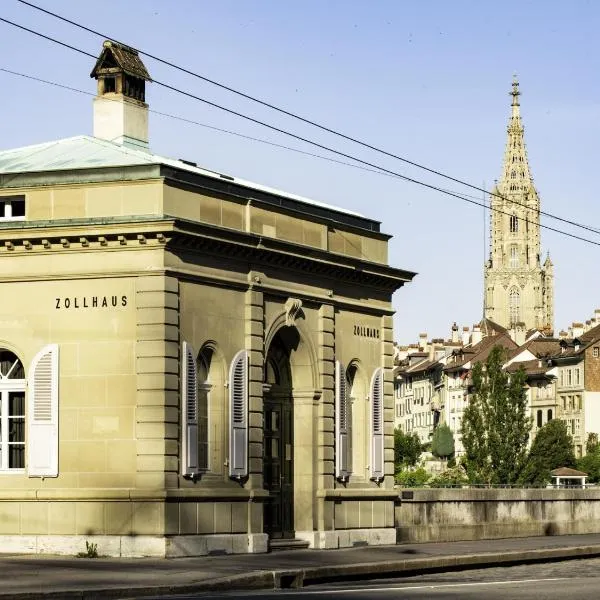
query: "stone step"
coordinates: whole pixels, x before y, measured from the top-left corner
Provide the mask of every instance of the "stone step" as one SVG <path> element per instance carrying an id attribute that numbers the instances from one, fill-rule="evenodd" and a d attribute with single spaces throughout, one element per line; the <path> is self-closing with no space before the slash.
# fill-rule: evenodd
<path id="1" fill-rule="evenodd" d="M 269 539 L 269 549 L 271 552 L 289 550 L 298 550 L 307 549 L 309 546 L 309 542 L 305 540 L 297 539 L 293 539 Z"/>

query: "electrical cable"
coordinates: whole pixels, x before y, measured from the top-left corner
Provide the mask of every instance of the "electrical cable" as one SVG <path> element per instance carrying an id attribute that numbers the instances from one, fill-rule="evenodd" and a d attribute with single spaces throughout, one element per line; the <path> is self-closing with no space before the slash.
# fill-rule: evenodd
<path id="1" fill-rule="evenodd" d="M 484 208 L 488 208 L 498 213 L 512 216 L 512 213 L 485 204 L 454 192 L 449 191 L 434 185 L 409 177 L 346 153 L 340 151 L 285 130 L 205 99 L 162 82 L 153 79 L 153 83 L 199 101 L 208 105 L 285 135 L 372 168 L 384 173 L 414 184 L 427 188 Z M 96 56 L 76 47 L 1 17 L 1 21 L 72 50 L 97 60 Z M 600 246 L 600 243 L 550 226 L 539 223 L 526 217 L 524 221 L 569 237 L 595 245 Z M 539 210 L 527 207 L 538 215 L 542 214 L 563 222 L 597 233 L 598 231 L 590 227 L 572 222 Z"/>
<path id="2" fill-rule="evenodd" d="M 469 183 L 434 169 L 385 150 L 299 115 L 219 82 L 143 50 L 135 49 L 141 54 L 156 61 L 251 101 L 329 133 L 415 167 L 485 194 L 502 199 L 529 210 L 537 210 L 514 199 L 507 198 L 503 195 Z M 99 37 L 127 46 L 128 45 L 108 35 L 25 0 L 16 0 L 22 4 L 60 20 Z M 583 225 L 551 214 L 543 211 L 538 211 L 543 215 L 561 222 L 599 234 L 600 230 Z"/>

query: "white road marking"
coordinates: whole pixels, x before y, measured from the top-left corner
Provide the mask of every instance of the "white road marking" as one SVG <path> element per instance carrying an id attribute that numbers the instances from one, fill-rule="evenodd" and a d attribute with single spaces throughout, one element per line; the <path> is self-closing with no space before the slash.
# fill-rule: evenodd
<path id="1" fill-rule="evenodd" d="M 429 584 L 414 586 L 394 587 L 358 588 L 351 589 L 309 590 L 305 589 L 299 590 L 295 590 L 296 593 L 316 595 L 321 594 L 343 594 L 363 592 L 375 592 L 402 591 L 411 591 L 429 589 L 435 589 L 478 586 L 505 585 L 523 583 L 531 583 L 567 580 L 569 578 L 543 578 L 541 579 L 531 579 L 503 581 L 483 582 L 454 583 L 450 584 Z"/>

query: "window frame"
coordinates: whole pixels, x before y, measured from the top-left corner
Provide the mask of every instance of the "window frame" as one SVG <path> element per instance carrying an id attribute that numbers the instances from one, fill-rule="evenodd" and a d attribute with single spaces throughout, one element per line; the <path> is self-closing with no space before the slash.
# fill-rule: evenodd
<path id="1" fill-rule="evenodd" d="M 19 195 L 0 196 L 0 222 L 17 221 L 24 221 L 26 218 L 26 209 L 27 207 L 25 195 Z M 23 202 L 23 215 L 12 216 L 12 202 Z M 10 214 L 6 215 L 8 211 Z"/>
<path id="2" fill-rule="evenodd" d="M 5 377 L 0 372 L 0 474 L 23 474 L 26 472 L 27 430 L 27 400 L 26 395 L 27 381 L 23 364 L 19 357 L 13 352 L 3 347 L 3 351 L 8 352 L 13 355 L 14 361 Z M 22 419 L 23 425 L 23 442 L 10 442 L 10 421 L 15 418 Z M 18 444 L 23 447 L 23 467 L 9 467 L 10 454 L 9 450 L 11 445 Z M 10 392 L 23 393 L 23 414 L 16 416 L 10 414 Z M 9 378 L 10 375 L 19 363 L 23 372 L 23 378 Z"/>

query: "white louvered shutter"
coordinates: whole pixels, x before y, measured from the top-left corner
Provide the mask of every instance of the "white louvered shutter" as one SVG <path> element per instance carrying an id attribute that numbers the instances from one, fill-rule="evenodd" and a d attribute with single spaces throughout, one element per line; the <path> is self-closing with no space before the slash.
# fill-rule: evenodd
<path id="1" fill-rule="evenodd" d="M 383 407 L 384 403 L 383 386 L 384 382 L 383 369 L 378 367 L 374 373 L 371 382 L 371 391 L 370 395 L 371 399 L 371 479 L 376 480 L 380 480 L 384 478 L 384 412 Z"/>
<path id="2" fill-rule="evenodd" d="M 350 414 L 346 374 L 346 370 L 340 361 L 336 361 L 335 398 L 335 434 L 336 478 L 347 480 L 351 474 L 350 455 L 351 446 L 350 443 L 350 425 L 349 420 Z"/>
<path id="3" fill-rule="evenodd" d="M 193 475 L 199 472 L 198 455 L 198 404 L 197 381 L 197 369 L 195 355 L 192 346 L 184 341 L 182 345 L 182 356 L 181 367 L 182 371 L 181 382 L 182 416 L 182 475 Z"/>
<path id="4" fill-rule="evenodd" d="M 247 476 L 248 470 L 248 353 L 245 349 L 237 353 L 232 361 L 229 374 L 230 416 L 229 459 L 229 474 L 231 478 L 241 479 Z"/>
<path id="5" fill-rule="evenodd" d="M 58 454 L 59 450 L 58 423 L 59 348 L 56 343 L 45 347 L 35 356 L 31 364 L 28 381 L 28 398 L 27 413 L 28 431 L 26 443 L 28 450 L 27 470 L 30 477 L 58 477 Z"/>

